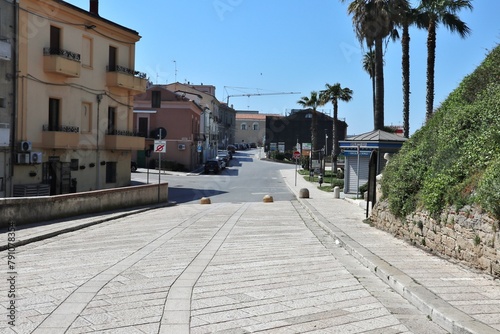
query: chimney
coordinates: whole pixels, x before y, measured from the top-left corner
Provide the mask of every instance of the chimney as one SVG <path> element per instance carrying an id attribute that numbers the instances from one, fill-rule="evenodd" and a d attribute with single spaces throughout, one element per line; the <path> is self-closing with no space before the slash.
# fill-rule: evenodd
<path id="1" fill-rule="evenodd" d="M 99 7 L 98 0 L 90 0 L 90 13 L 91 13 L 98 16 L 99 14 Z"/>

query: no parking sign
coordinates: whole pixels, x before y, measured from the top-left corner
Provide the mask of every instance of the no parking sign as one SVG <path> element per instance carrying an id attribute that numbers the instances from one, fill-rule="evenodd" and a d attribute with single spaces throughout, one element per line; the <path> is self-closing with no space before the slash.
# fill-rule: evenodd
<path id="1" fill-rule="evenodd" d="M 155 140 L 154 143 L 154 152 L 157 153 L 166 153 L 166 141 L 162 140 Z"/>

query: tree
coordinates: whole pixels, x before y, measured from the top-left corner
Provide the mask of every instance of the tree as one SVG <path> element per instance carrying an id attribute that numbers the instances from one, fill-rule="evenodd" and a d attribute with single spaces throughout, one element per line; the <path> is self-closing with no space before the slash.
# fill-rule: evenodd
<path id="1" fill-rule="evenodd" d="M 338 120 L 338 101 L 349 102 L 352 98 L 353 91 L 348 88 L 342 88 L 340 84 L 341 83 L 337 83 L 333 85 L 326 84 L 325 87 L 327 89 L 320 91 L 320 104 L 323 105 L 329 102 L 333 103 L 333 128 L 332 132 L 333 140 L 332 159 L 333 167 L 332 171 L 337 171 L 337 159 L 339 152 L 338 134 L 336 128 Z"/>
<path id="2" fill-rule="evenodd" d="M 403 134 L 405 138 L 409 138 L 409 130 L 410 126 L 409 122 L 410 108 L 410 40 L 409 27 L 412 25 L 417 24 L 418 18 L 418 11 L 415 9 L 410 7 L 405 10 L 398 11 L 400 15 L 397 23 L 396 21 L 397 26 L 401 27 L 402 32 L 401 36 L 402 56 L 402 78 L 403 100 Z M 394 39 L 399 38 L 399 36 L 396 32 L 394 35 Z"/>
<path id="3" fill-rule="evenodd" d="M 430 118 L 433 112 L 434 96 L 435 63 L 436 41 L 436 30 L 438 25 L 442 24 L 452 32 L 457 32 L 463 39 L 470 33 L 470 29 L 465 22 L 461 21 L 457 14 L 460 10 L 465 9 L 473 10 L 471 0 L 421 0 L 418 10 L 418 17 L 417 26 L 428 30 L 427 43 L 427 57 L 426 112 L 426 121 Z"/>
<path id="4" fill-rule="evenodd" d="M 372 89 L 373 111 L 373 115 L 375 119 L 375 98 L 376 94 L 375 87 L 376 89 L 375 82 L 375 55 L 373 50 L 369 50 L 363 57 L 363 68 L 369 75 L 372 82 Z"/>
<path id="5" fill-rule="evenodd" d="M 310 97 L 304 96 L 297 102 L 300 105 L 305 108 L 312 108 L 311 129 L 311 146 L 312 157 L 314 158 L 318 149 L 317 146 L 317 108 L 320 104 L 318 93 L 316 91 L 312 91 Z"/>
<path id="6" fill-rule="evenodd" d="M 352 19 L 357 38 L 360 42 L 364 41 L 369 48 L 374 46 L 375 54 L 375 80 L 376 84 L 375 93 L 375 104 L 374 127 L 376 131 L 384 128 L 384 99 L 383 48 L 383 41 L 393 30 L 394 26 L 394 22 L 397 18 L 399 11 L 409 7 L 408 0 L 353 0 L 348 7 L 348 13 L 353 15 Z M 339 0 L 345 2 L 348 0 Z"/>
<path id="7" fill-rule="evenodd" d="M 410 47 L 410 42 L 409 27 L 411 20 L 409 16 L 403 14 L 401 22 L 402 28 L 402 36 L 401 40 L 402 50 L 402 75 L 403 97 L 403 134 L 405 138 L 409 138 L 409 123 L 410 101 L 410 55 L 409 51 Z"/>

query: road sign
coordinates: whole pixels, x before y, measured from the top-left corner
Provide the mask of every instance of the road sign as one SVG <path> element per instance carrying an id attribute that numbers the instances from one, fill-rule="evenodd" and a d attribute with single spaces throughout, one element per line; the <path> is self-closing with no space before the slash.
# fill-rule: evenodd
<path id="1" fill-rule="evenodd" d="M 293 158 L 296 159 L 300 159 L 301 155 L 301 153 L 299 151 L 295 151 L 293 154 Z"/>
<path id="2" fill-rule="evenodd" d="M 162 140 L 155 140 L 154 143 L 154 152 L 157 153 L 165 153 L 166 151 L 166 141 Z"/>

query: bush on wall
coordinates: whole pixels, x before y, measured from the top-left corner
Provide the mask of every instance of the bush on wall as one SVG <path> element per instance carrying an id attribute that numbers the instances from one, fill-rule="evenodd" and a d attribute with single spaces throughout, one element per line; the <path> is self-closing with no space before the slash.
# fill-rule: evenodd
<path id="1" fill-rule="evenodd" d="M 397 216 L 406 216 L 421 207 L 437 215 L 446 205 L 462 206 L 466 204 L 478 204 L 490 213 L 498 217 L 500 202 L 500 103 L 500 47 L 496 47 L 475 72 L 465 78 L 459 86 L 437 110 L 431 119 L 406 142 L 400 152 L 386 166 L 382 183 L 382 190 L 389 203 L 390 210 Z"/>

